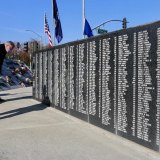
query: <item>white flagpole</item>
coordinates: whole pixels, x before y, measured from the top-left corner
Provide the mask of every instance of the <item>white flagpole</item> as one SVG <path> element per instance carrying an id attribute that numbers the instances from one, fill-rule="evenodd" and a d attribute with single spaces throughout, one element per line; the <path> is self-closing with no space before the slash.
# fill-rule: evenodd
<path id="1" fill-rule="evenodd" d="M 82 0 L 82 36 L 83 34 L 84 29 L 85 17 L 85 0 Z M 85 38 L 85 36 L 82 37 Z"/>
<path id="2" fill-rule="evenodd" d="M 53 25 L 54 30 L 53 33 L 53 37 L 54 41 L 53 42 L 53 46 L 57 45 L 56 44 L 55 37 L 55 26 L 54 13 L 54 7 L 53 0 L 52 1 L 52 13 Z"/>
<path id="3" fill-rule="evenodd" d="M 44 36 L 44 43 L 46 46 L 46 42 L 45 33 L 46 35 L 45 30 L 45 18 L 46 12 L 44 12 L 44 32 L 43 30 Z"/>

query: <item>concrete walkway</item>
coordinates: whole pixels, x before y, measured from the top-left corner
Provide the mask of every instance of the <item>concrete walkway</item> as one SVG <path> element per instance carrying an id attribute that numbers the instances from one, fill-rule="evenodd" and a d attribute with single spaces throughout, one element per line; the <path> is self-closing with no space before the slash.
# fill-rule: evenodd
<path id="1" fill-rule="evenodd" d="M 2 92 L 0 92 L 0 96 L 9 100 L 4 103 L 0 105 L 0 160 L 160 160 L 160 153 L 151 150 L 132 142 L 117 136 L 106 131 L 61 112 L 50 107 L 47 107 L 32 99 L 31 94 L 31 88 L 23 88 L 21 89 L 13 90 Z"/>

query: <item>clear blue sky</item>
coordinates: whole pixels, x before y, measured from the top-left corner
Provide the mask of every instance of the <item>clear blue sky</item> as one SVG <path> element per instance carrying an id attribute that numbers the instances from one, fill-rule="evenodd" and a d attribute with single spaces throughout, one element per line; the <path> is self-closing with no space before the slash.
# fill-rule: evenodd
<path id="1" fill-rule="evenodd" d="M 0 41 L 5 41 L 10 40 L 22 42 L 28 41 L 32 39 L 41 39 L 37 35 L 31 32 L 28 32 L 24 30 L 31 30 L 43 36 L 43 42 L 47 42 L 47 36 L 44 32 L 44 12 L 46 12 L 51 33 L 53 38 L 54 28 L 53 29 L 52 13 L 52 0 L 2 0 L 0 6 L 0 15 L 1 19 L 0 28 Z M 108 20 L 115 19 L 123 19 L 125 16 L 129 22 L 128 27 L 131 27 L 160 20 L 160 0 L 86 0 L 86 17 L 90 24 L 91 28 L 93 28 L 98 25 Z M 64 37 L 60 44 L 72 41 L 84 38 L 82 37 L 82 0 L 57 0 L 58 7 L 61 21 L 62 25 L 63 35 Z M 113 22 L 105 25 L 104 28 L 109 31 L 118 30 L 122 28 L 122 24 L 117 22 Z"/>

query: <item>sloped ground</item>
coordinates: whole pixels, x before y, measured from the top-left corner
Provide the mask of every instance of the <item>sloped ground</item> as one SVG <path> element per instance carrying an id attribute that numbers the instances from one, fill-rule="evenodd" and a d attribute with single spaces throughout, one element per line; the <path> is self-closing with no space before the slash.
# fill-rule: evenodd
<path id="1" fill-rule="evenodd" d="M 32 73 L 27 65 L 22 62 L 10 60 L 11 59 L 5 59 L 3 64 L 2 71 L 2 75 L 0 77 L 0 91 L 3 90 L 13 89 L 16 88 L 27 87 L 32 85 Z"/>
<path id="2" fill-rule="evenodd" d="M 4 103 L 0 104 L 0 160 L 160 160 L 160 153 L 151 150 L 132 142 L 117 136 L 106 131 L 61 112 L 50 107 L 48 107 L 32 99 L 32 90 L 31 86 L 26 88 L 22 88 L 4 91 L 0 92 L 0 96 L 8 101 Z"/>

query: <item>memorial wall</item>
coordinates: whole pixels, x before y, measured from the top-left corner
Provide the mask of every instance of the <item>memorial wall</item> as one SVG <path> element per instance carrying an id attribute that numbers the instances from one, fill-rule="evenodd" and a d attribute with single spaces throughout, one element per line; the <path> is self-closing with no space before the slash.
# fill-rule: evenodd
<path id="1" fill-rule="evenodd" d="M 109 33 L 104 35 L 56 46 L 51 49 L 40 51 L 34 54 L 34 69 L 33 94 L 34 98 L 40 101 L 45 102 L 49 101 L 52 106 L 62 111 L 105 129 L 113 133 L 126 138 L 147 147 L 160 152 L 160 22 L 153 23 L 136 27 Z"/>

